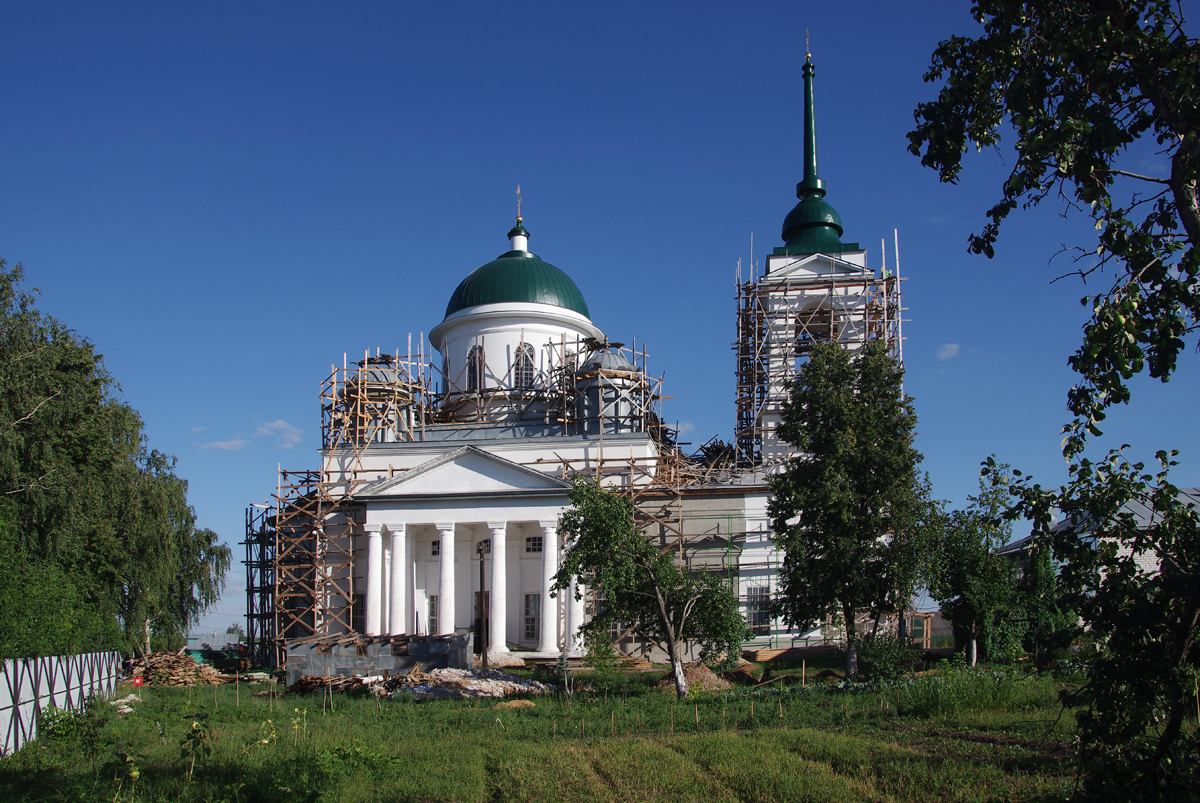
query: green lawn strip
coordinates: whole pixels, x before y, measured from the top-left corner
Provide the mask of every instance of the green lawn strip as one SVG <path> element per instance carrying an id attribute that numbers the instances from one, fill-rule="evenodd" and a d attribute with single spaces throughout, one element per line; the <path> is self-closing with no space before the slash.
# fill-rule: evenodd
<path id="1" fill-rule="evenodd" d="M 803 729 L 762 735 L 766 741 L 776 740 L 800 756 L 830 765 L 837 773 L 867 782 L 871 778 L 876 791 L 902 801 L 944 800 L 949 801 L 981 801 L 1027 799 L 1056 794 L 1061 788 L 1061 777 L 1056 773 L 1041 772 L 1033 774 L 1017 771 L 1009 752 L 969 741 L 960 732 L 940 738 L 920 735 L 919 728 L 911 732 L 881 731 L 871 726 L 858 726 L 851 732 L 836 733 L 826 730 Z"/>
<path id="2" fill-rule="evenodd" d="M 616 800 L 661 801 L 672 803 L 737 803 L 739 797 L 702 767 L 666 745 L 661 738 L 599 739 L 589 744 L 586 749 L 591 756 L 593 768 L 611 790 Z"/>
<path id="3" fill-rule="evenodd" d="M 1058 709 L 1018 704 L 1015 708 L 962 708 L 925 719 L 897 716 L 894 694 L 848 694 L 811 690 L 805 694 L 701 696 L 682 702 L 664 693 L 620 686 L 607 694 L 537 697 L 535 708 L 499 709 L 492 700 L 416 702 L 336 695 L 332 710 L 320 696 L 254 697 L 243 688 L 239 707 L 234 688 L 144 689 L 133 713 L 121 718 L 103 701 L 82 721 L 93 734 L 44 737 L 0 763 L 0 800 L 326 800 L 330 801 L 711 799 L 716 800 L 968 800 L 1023 799 L 1057 795 L 1071 772 L 1067 744 L 1075 723 L 1066 717 L 1049 733 Z M 185 749 L 193 722 L 200 722 L 212 737 L 193 765 Z M 113 783 L 125 769 L 121 752 L 129 753 L 140 774 L 136 782 Z"/>
<path id="4" fill-rule="evenodd" d="M 793 803 L 854 803 L 890 800 L 871 789 L 871 783 L 840 775 L 828 764 L 799 757 L 771 734 L 763 733 L 746 734 L 728 732 L 671 739 L 668 745 L 696 762 L 719 779 L 746 803 L 772 803 L 776 801 Z"/>
<path id="5" fill-rule="evenodd" d="M 612 803 L 618 800 L 606 781 L 595 772 L 593 753 L 585 743 L 566 743 L 560 742 L 516 743 L 493 748 L 488 781 L 489 801 L 531 802 L 560 801 L 567 803 Z"/>

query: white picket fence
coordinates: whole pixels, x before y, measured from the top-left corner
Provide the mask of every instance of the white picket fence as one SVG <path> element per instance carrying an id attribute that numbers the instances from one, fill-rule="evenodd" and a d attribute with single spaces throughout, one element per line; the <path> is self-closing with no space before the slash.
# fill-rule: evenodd
<path id="1" fill-rule="evenodd" d="M 42 709 L 52 704 L 59 709 L 79 709 L 90 695 L 109 695 L 115 692 L 122 659 L 118 651 L 67 656 L 6 660 L 0 672 L 0 733 L 3 737 L 0 755 L 11 754 L 35 738 Z"/>

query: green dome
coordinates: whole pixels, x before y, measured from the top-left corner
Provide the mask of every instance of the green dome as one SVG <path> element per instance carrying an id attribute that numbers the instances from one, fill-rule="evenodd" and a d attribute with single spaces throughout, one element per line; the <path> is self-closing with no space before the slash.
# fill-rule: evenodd
<path id="1" fill-rule="evenodd" d="M 788 250 L 797 249 L 820 251 L 821 246 L 837 245 L 840 251 L 843 243 L 839 239 L 843 232 L 842 222 L 836 210 L 819 195 L 812 194 L 802 198 L 786 217 L 783 224 L 782 237 Z"/>
<path id="2" fill-rule="evenodd" d="M 589 311 L 582 294 L 575 283 L 566 273 L 529 251 L 513 250 L 477 268 L 460 283 L 450 299 L 446 311 L 446 317 L 466 308 L 486 304 L 520 302 L 546 304 L 575 311 L 590 319 Z"/>

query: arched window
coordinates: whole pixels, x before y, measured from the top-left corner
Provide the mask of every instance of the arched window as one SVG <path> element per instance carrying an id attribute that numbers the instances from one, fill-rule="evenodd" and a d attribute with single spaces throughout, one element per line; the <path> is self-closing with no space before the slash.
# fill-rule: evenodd
<path id="1" fill-rule="evenodd" d="M 513 369 L 513 383 L 515 388 L 522 389 L 528 389 L 534 387 L 535 373 L 534 348 L 526 343 L 521 343 L 516 349 Z"/>
<path id="2" fill-rule="evenodd" d="M 467 357 L 467 392 L 478 392 L 482 384 L 483 358 L 483 351 L 481 346 L 475 345 L 470 348 Z"/>

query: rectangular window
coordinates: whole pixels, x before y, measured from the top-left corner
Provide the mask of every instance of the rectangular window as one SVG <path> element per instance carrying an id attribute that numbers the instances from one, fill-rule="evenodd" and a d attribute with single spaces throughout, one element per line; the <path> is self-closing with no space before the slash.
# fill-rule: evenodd
<path id="1" fill-rule="evenodd" d="M 440 540 L 434 539 L 431 544 L 431 556 L 440 556 Z"/>
<path id="2" fill-rule="evenodd" d="M 768 585 L 763 587 L 747 587 L 747 622 L 754 635 L 769 635 L 771 626 L 770 605 L 770 589 Z"/>
<path id="3" fill-rule="evenodd" d="M 525 538 L 525 549 L 526 553 L 539 553 L 543 551 L 543 536 L 533 536 Z"/>
<path id="4" fill-rule="evenodd" d="M 439 599 L 438 595 L 430 595 L 428 599 L 428 605 L 427 624 L 428 634 L 436 634 L 440 633 L 439 626 Z"/>
<path id="5" fill-rule="evenodd" d="M 541 607 L 541 594 L 527 594 L 523 596 L 525 601 L 524 620 L 524 641 L 537 642 L 540 637 Z"/>

